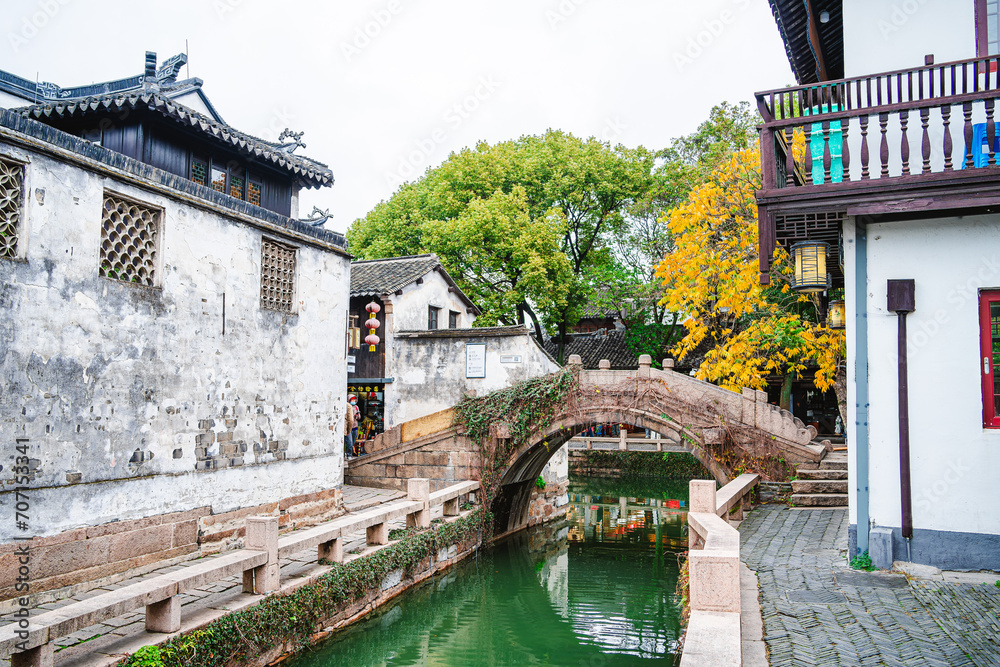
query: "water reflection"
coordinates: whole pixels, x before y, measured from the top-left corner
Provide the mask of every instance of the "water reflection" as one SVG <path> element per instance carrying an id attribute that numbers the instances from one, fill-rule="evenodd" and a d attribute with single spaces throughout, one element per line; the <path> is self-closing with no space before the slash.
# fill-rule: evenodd
<path id="1" fill-rule="evenodd" d="M 678 562 L 673 550 L 686 543 L 686 481 L 678 484 L 655 482 L 642 488 L 625 487 L 611 479 L 572 483 L 567 521 L 542 525 L 517 534 L 474 559 L 406 593 L 369 618 L 333 636 L 317 650 L 295 659 L 293 667 L 314 667 L 340 665 L 510 665 L 535 664 L 603 666 L 630 665 L 671 657 L 676 650 L 679 627 L 679 602 L 675 594 Z"/>

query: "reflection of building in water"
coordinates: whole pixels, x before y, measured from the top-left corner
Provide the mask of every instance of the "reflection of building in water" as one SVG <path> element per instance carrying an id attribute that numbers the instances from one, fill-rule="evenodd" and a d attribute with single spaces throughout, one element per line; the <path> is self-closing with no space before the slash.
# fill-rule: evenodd
<path id="1" fill-rule="evenodd" d="M 631 498 L 571 493 L 567 519 L 571 524 L 568 534 L 569 540 L 574 543 L 593 542 L 608 544 L 659 544 L 671 550 L 685 550 L 687 546 L 687 517 L 686 501 L 677 499 Z"/>

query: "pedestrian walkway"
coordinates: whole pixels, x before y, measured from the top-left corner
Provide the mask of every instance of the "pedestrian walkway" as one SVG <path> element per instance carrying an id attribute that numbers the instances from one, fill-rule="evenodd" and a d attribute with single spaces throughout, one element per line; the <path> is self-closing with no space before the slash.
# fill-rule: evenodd
<path id="1" fill-rule="evenodd" d="M 740 524 L 742 561 L 758 575 L 764 632 L 772 667 L 807 665 L 854 666 L 1000 666 L 1000 590 L 991 583 L 975 583 L 975 576 L 911 580 L 899 573 L 854 571 L 847 565 L 847 510 L 843 508 L 803 510 L 774 505 L 758 507 Z"/>
<path id="2" fill-rule="evenodd" d="M 94 667 L 111 664 L 142 646 L 162 640 L 166 635 L 146 632 L 144 609 L 139 609 L 83 629 L 56 641 L 55 664 L 60 667 Z M 262 597 L 242 592 L 242 575 L 235 576 L 181 594 L 184 621 L 182 631 L 196 624 L 202 624 L 228 613 L 246 607 Z M 119 580 L 88 591 L 34 607 L 37 613 L 55 609 L 164 574 L 182 569 L 186 565 L 178 564 L 135 576 L 123 575 Z M 342 489 L 345 508 L 348 512 L 356 512 L 405 496 L 404 492 L 344 485 Z M 279 560 L 282 581 L 312 576 L 330 569 L 317 563 L 315 547 Z M 368 549 L 364 531 L 344 543 L 344 555 Z M 389 530 L 405 527 L 405 517 L 389 523 Z M 11 614 L 0 615 L 0 626 L 15 621 Z M 432 517 L 441 516 L 442 507 L 432 508 Z M 0 666 L 9 667 L 9 660 L 0 660 Z"/>

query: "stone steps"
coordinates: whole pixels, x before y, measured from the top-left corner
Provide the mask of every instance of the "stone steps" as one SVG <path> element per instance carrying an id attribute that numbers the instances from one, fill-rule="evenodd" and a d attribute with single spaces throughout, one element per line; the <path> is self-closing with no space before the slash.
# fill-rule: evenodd
<path id="1" fill-rule="evenodd" d="M 793 505 L 807 507 L 846 507 L 848 503 L 848 465 L 846 452 L 827 453 L 818 465 L 799 465 L 796 470 L 796 480 L 791 482 L 793 492 L 789 499 Z"/>
<path id="2" fill-rule="evenodd" d="M 848 488 L 848 483 L 846 479 L 842 480 L 834 479 L 820 479 L 818 480 L 797 480 L 791 482 L 793 494 L 818 494 L 822 493 L 837 494 L 847 494 Z"/>
<path id="3" fill-rule="evenodd" d="M 800 480 L 848 480 L 848 472 L 844 469 L 829 470 L 813 469 L 806 469 L 800 466 L 797 470 L 796 476 Z"/>
<path id="4" fill-rule="evenodd" d="M 800 494 L 794 494 L 790 497 L 790 501 L 794 506 L 813 507 L 846 507 L 848 504 L 848 495 L 845 493 L 804 493 Z"/>

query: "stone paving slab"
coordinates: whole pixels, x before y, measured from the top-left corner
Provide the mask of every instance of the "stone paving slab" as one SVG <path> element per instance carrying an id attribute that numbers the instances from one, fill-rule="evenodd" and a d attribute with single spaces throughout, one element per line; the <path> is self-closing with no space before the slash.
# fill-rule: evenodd
<path id="1" fill-rule="evenodd" d="M 144 610 L 134 610 L 56 640 L 55 664 L 61 667 L 73 667 L 106 663 L 116 656 L 123 656 L 146 644 L 161 640 L 165 635 L 145 632 Z M 242 593 L 242 575 L 238 574 L 180 594 L 182 601 L 182 620 L 185 627 L 204 613 L 208 618 L 218 615 L 218 610 L 237 610 L 250 604 L 261 597 Z M 114 583 L 40 605 L 32 609 L 32 614 L 55 609 L 164 574 L 183 570 L 185 565 L 168 566 L 121 580 Z M 344 485 L 342 489 L 345 508 L 350 512 L 357 512 L 406 495 L 399 491 Z M 290 579 L 306 577 L 329 568 L 317 564 L 315 547 L 279 560 L 283 585 Z M 360 553 L 368 549 L 364 530 L 345 539 L 344 554 Z M 387 523 L 390 530 L 405 528 L 405 516 Z M 14 621 L 12 614 L 0 615 L 0 626 Z M 432 507 L 432 518 L 440 518 L 443 514 L 443 507 Z M 9 667 L 9 660 L 0 658 L 0 667 Z"/>
<path id="2" fill-rule="evenodd" d="M 919 580 L 895 573 L 854 571 L 847 566 L 847 512 L 843 507 L 804 512 L 777 505 L 758 507 L 748 514 L 741 527 L 741 559 L 758 574 L 764 630 L 772 667 L 788 665 L 899 666 L 1000 666 L 1000 589 L 986 584 Z"/>

